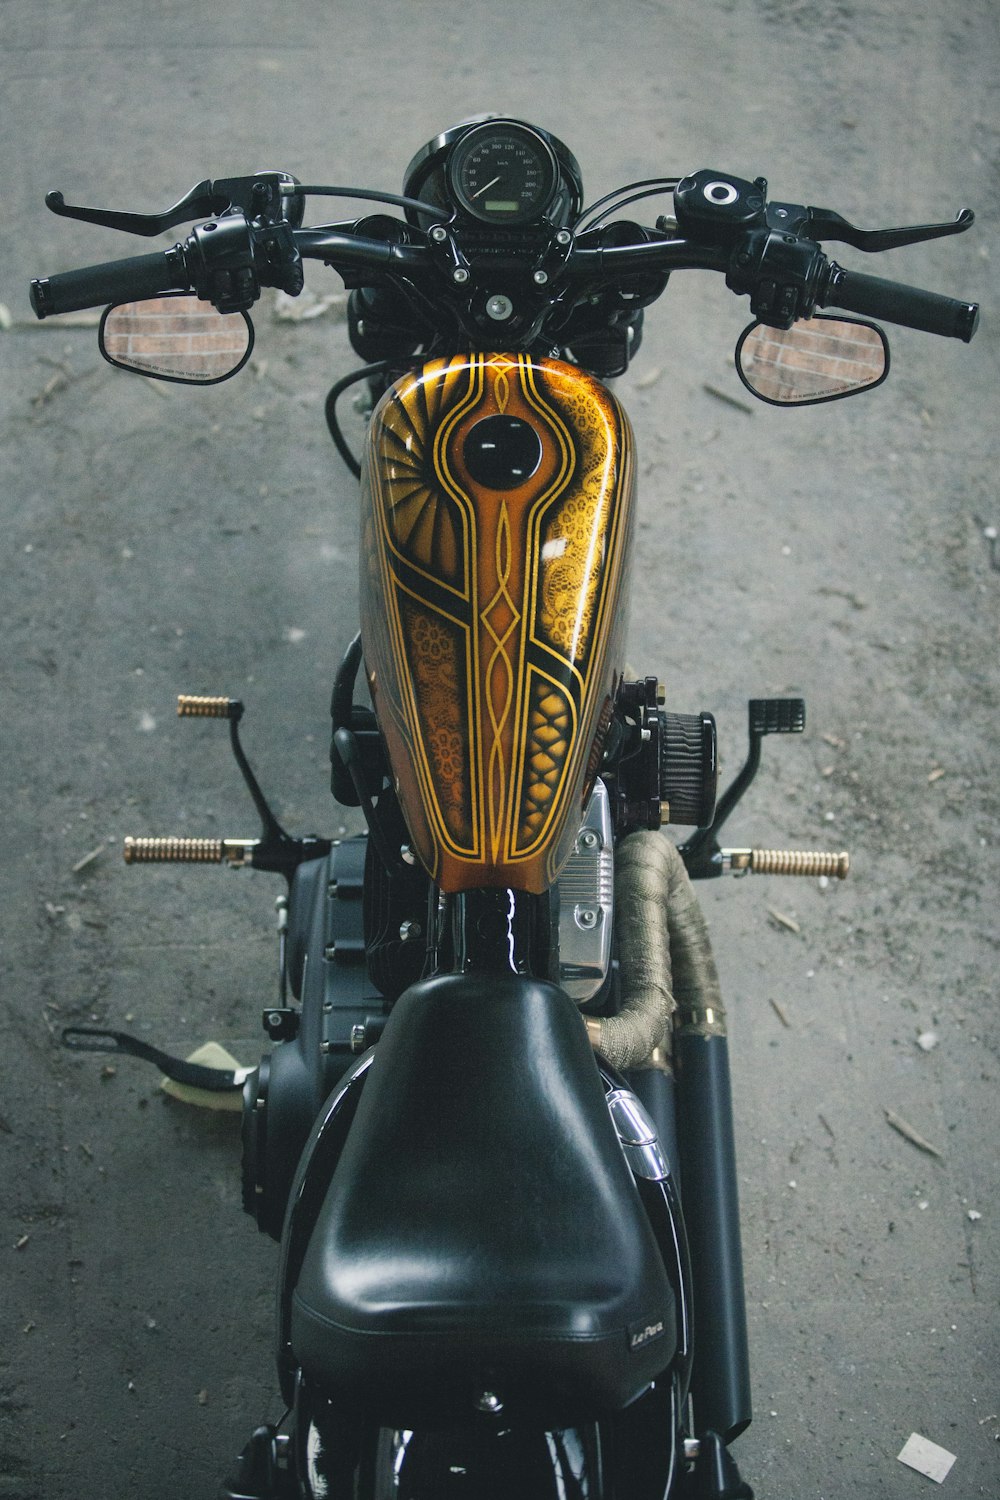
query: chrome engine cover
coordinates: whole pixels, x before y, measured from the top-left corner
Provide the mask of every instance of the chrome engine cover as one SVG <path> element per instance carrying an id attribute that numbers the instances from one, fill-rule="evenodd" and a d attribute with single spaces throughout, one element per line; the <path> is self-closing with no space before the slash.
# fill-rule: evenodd
<path id="1" fill-rule="evenodd" d="M 607 975 L 610 963 L 613 914 L 614 862 L 610 801 L 606 785 L 598 778 L 570 856 L 558 880 L 559 906 L 560 985 L 576 1004 L 586 1003 L 599 991 Z"/>

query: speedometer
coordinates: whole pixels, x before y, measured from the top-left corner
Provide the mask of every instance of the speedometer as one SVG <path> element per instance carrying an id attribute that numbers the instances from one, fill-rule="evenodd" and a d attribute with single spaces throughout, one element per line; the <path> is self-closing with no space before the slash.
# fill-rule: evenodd
<path id="1" fill-rule="evenodd" d="M 462 137 L 453 150 L 447 169 L 448 183 L 453 199 L 467 213 L 488 224 L 523 224 L 540 220 L 552 202 L 556 190 L 558 174 L 553 152 L 543 138 L 527 127 L 516 123 L 488 122 L 474 128 Z"/>

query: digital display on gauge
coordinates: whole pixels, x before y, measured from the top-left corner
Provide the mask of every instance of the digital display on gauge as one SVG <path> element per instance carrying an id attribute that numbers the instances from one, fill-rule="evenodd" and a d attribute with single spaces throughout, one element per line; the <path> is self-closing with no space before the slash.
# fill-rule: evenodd
<path id="1" fill-rule="evenodd" d="M 552 200 L 557 182 L 557 170 L 554 156 L 547 143 L 530 129 L 514 123 L 490 122 L 471 129 L 457 144 L 448 163 L 448 182 L 454 200 L 468 214 L 486 223 L 527 223 L 541 219 Z"/>

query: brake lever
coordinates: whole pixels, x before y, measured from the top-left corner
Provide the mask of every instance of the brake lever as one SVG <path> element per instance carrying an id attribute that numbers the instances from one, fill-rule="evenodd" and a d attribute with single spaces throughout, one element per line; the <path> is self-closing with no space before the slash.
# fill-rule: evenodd
<path id="1" fill-rule="evenodd" d="M 817 241 L 838 240 L 866 253 L 874 253 L 960 233 L 971 227 L 975 217 L 971 209 L 962 209 L 953 221 L 938 224 L 874 230 L 859 229 L 833 210 L 772 202 L 767 205 L 766 216 L 770 229 Z"/>
<path id="2" fill-rule="evenodd" d="M 177 203 L 161 214 L 141 214 L 91 208 L 67 204 L 62 193 L 56 189 L 46 194 L 45 205 L 56 215 L 151 238 L 195 219 L 206 219 L 240 211 L 250 219 L 261 218 L 268 222 L 277 222 L 285 216 L 287 197 L 294 197 L 295 179 L 284 172 L 263 172 L 252 176 L 213 181 L 208 179 L 197 184 Z"/>

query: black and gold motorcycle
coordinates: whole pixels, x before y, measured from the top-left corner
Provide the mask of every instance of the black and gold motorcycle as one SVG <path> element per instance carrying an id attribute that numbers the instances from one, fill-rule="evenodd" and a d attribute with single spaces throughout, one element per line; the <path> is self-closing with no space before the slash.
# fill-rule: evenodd
<path id="1" fill-rule="evenodd" d="M 715 720 L 666 706 L 656 675 L 630 676 L 623 665 L 637 465 L 628 417 L 607 384 L 639 351 L 644 313 L 676 271 L 713 270 L 750 303 L 753 322 L 737 345 L 738 373 L 755 396 L 778 405 L 828 401 L 876 386 L 888 374 L 888 344 L 868 315 L 968 342 L 976 329 L 977 307 L 842 268 L 820 246 L 833 239 L 870 253 L 968 229 L 970 211 L 948 224 L 865 232 L 831 211 L 768 199 L 767 183 L 715 170 L 633 183 L 585 208 L 578 163 L 552 134 L 519 120 L 485 115 L 443 132 L 413 158 L 400 194 L 302 184 L 280 171 L 201 183 L 167 213 L 147 216 L 74 207 L 50 192 L 53 212 L 143 236 L 195 225 L 173 248 L 32 282 L 38 317 L 107 304 L 99 340 L 110 362 L 161 379 L 209 384 L 232 376 L 250 357 L 250 308 L 267 286 L 298 295 L 306 257 L 333 268 L 349 290 L 350 340 L 365 365 L 331 390 L 326 415 L 335 444 L 361 481 L 360 635 L 347 648 L 332 691 L 332 794 L 362 812 L 367 833 L 335 841 L 287 834 L 268 805 L 239 742 L 240 701 L 181 697 L 181 714 L 222 718 L 263 825 L 259 839 L 130 838 L 125 858 L 241 864 L 282 874 L 281 991 L 263 1018 L 273 1049 L 247 1076 L 170 1058 L 123 1033 L 72 1029 L 69 1046 L 136 1052 L 196 1088 L 243 1089 L 243 1206 L 280 1247 L 277 1359 L 285 1418 L 255 1431 L 220 1494 L 228 1500 L 312 1497 L 629 1500 L 751 1496 L 728 1447 L 752 1418 L 724 1006 L 690 877 L 759 873 L 845 876 L 847 855 L 723 847 L 722 828 L 757 770 L 763 736 L 803 730 L 801 699 L 751 700 L 747 762 L 718 799 Z M 362 219 L 303 228 L 306 201 L 322 195 L 377 200 L 380 211 Z M 337 400 L 355 382 L 372 403 L 363 456 L 353 457 L 337 419 Z M 649 227 L 622 216 L 634 204 L 660 198 L 670 210 Z"/>

